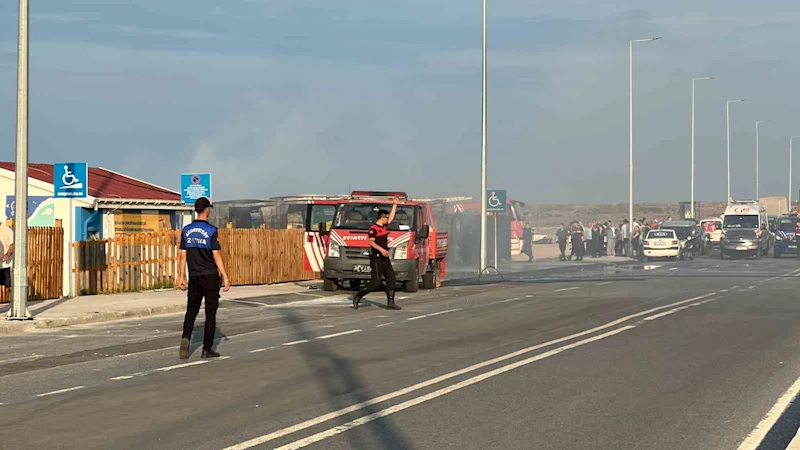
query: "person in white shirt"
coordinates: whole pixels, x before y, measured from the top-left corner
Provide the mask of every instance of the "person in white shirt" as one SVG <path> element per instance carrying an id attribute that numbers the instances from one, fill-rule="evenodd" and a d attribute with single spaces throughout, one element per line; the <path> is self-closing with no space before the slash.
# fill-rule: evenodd
<path id="1" fill-rule="evenodd" d="M 13 261 L 14 243 L 14 236 L 12 228 L 3 223 L 0 223 L 0 254 L 2 254 L 0 261 L 0 285 L 11 288 L 12 284 L 12 275 L 11 270 Z"/>

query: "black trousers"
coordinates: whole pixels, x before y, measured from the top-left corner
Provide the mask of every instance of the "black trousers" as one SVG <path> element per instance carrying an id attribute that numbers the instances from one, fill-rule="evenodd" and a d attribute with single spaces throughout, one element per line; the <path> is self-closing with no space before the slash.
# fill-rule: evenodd
<path id="1" fill-rule="evenodd" d="M 196 318 L 199 312 L 202 301 L 205 299 L 205 312 L 206 318 L 203 345 L 203 350 L 211 350 L 213 346 L 215 333 L 216 321 L 216 313 L 218 308 L 220 295 L 220 278 L 219 274 L 208 275 L 190 276 L 188 286 L 188 298 L 187 309 L 184 321 L 182 338 L 191 339 L 192 332 Z"/>
<path id="2" fill-rule="evenodd" d="M 567 242 L 565 241 L 559 241 L 558 243 L 561 256 L 562 259 L 566 259 L 566 253 Z"/>
<path id="3" fill-rule="evenodd" d="M 370 282 L 360 289 L 356 295 L 359 300 L 369 293 L 380 290 L 382 284 L 387 296 L 387 300 L 393 301 L 396 281 L 395 274 L 389 258 L 383 257 L 374 257 L 370 259 L 371 271 L 371 277 Z M 385 283 L 382 283 L 382 278 L 385 279 Z"/>

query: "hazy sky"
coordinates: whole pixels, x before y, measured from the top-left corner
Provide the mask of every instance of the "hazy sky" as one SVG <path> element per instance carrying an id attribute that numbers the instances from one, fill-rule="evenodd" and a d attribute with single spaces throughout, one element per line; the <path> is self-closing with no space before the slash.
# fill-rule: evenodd
<path id="1" fill-rule="evenodd" d="M 216 200 L 302 193 L 332 193 L 355 189 L 403 189 L 415 195 L 477 195 L 480 187 L 480 1 L 430 0 L 178 0 L 162 1 L 38 0 L 32 3 L 30 153 L 32 162 L 83 161 L 121 171 L 177 190 L 181 171 L 212 172 Z M 624 202 L 628 194 L 628 40 L 663 34 L 665 40 L 635 46 L 635 152 L 637 201 L 688 201 L 691 77 L 713 75 L 719 79 L 697 84 L 697 200 L 725 199 L 725 100 L 746 97 L 749 102 L 732 105 L 733 197 L 753 197 L 755 189 L 755 120 L 772 119 L 762 127 L 761 195 L 787 195 L 788 135 L 800 133 L 800 99 L 798 95 L 800 3 L 795 0 L 614 1 L 597 1 L 489 0 L 489 187 L 509 189 L 511 197 L 532 202 Z M 13 160 L 16 96 L 16 1 L 0 2 L 0 146 L 3 160 Z M 800 166 L 793 186 L 800 189 Z"/>

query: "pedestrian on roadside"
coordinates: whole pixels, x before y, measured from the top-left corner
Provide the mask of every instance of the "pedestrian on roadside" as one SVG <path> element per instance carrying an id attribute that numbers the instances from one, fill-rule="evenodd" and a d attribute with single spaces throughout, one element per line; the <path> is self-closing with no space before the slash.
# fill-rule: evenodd
<path id="1" fill-rule="evenodd" d="M 630 225 L 628 219 L 623 219 L 623 223 L 621 227 L 622 241 L 623 245 L 622 250 L 622 255 L 626 257 L 630 257 L 629 253 L 630 233 Z"/>
<path id="2" fill-rule="evenodd" d="M 534 257 L 533 254 L 532 245 L 534 233 L 529 223 L 526 222 L 523 229 L 522 238 L 522 253 L 529 257 L 529 262 L 533 262 L 532 261 Z"/>
<path id="3" fill-rule="evenodd" d="M 592 258 L 600 258 L 603 247 L 603 233 L 602 228 L 599 222 L 595 222 L 592 233 L 592 242 L 593 240 L 592 249 Z"/>
<path id="4" fill-rule="evenodd" d="M 636 258 L 639 256 L 640 242 L 639 243 L 640 238 L 641 228 L 639 223 L 635 219 L 632 225 L 631 250 L 631 257 Z"/>
<path id="5" fill-rule="evenodd" d="M 386 293 L 388 310 L 401 310 L 400 306 L 395 303 L 395 275 L 389 254 L 388 239 L 389 233 L 388 226 L 395 218 L 400 197 L 395 196 L 391 211 L 379 210 L 376 221 L 369 229 L 368 233 L 370 252 L 371 280 L 354 295 L 352 301 L 354 309 L 358 309 L 360 300 L 369 293 L 378 290 L 383 285 Z M 382 283 L 382 278 L 385 278 L 385 283 Z"/>
<path id="6" fill-rule="evenodd" d="M 567 260 L 566 252 L 567 240 L 569 233 L 567 229 L 563 223 L 561 223 L 559 228 L 556 233 L 556 236 L 559 247 L 560 253 L 560 261 L 564 261 Z"/>
<path id="7" fill-rule="evenodd" d="M 616 246 L 616 235 L 617 231 L 610 222 L 606 222 L 607 227 L 606 231 L 607 241 L 607 253 L 606 251 L 607 256 L 611 257 L 615 256 Z"/>
<path id="8" fill-rule="evenodd" d="M 583 259 L 585 249 L 584 244 L 585 237 L 582 225 L 580 224 L 576 224 L 571 237 L 572 241 L 572 247 L 576 257 L 576 261 L 582 261 Z"/>
<path id="9" fill-rule="evenodd" d="M 208 222 L 212 205 L 209 199 L 201 196 L 193 205 L 198 218 L 183 228 L 181 235 L 179 269 L 179 286 L 181 290 L 188 290 L 188 300 L 179 352 L 180 359 L 188 359 L 191 338 L 195 321 L 200 309 L 201 304 L 205 299 L 205 323 L 202 358 L 215 358 L 221 356 L 213 348 L 216 324 L 216 314 L 219 302 L 221 283 L 223 292 L 230 291 L 230 282 L 220 254 L 221 247 L 218 238 L 218 229 Z M 188 265 L 188 284 L 186 277 Z"/>
<path id="10" fill-rule="evenodd" d="M 586 246 L 585 249 L 585 253 L 589 255 L 590 257 L 594 255 L 594 246 L 593 233 L 596 222 L 593 220 L 588 226 L 584 228 L 583 233 L 584 231 L 584 241 Z"/>
<path id="11" fill-rule="evenodd" d="M 642 218 L 641 222 L 640 231 L 639 247 L 638 249 L 639 255 L 644 256 L 644 240 L 646 239 L 647 235 L 650 230 L 650 225 L 646 218 Z"/>
<path id="12" fill-rule="evenodd" d="M 0 285 L 10 289 L 12 286 L 12 271 L 14 247 L 14 234 L 13 229 L 4 223 L 0 223 L 0 255 L 2 255 L 0 265 Z"/>

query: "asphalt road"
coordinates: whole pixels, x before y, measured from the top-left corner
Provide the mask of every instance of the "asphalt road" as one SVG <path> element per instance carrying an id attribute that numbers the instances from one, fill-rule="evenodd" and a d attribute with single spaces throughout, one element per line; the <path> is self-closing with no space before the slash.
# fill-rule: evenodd
<path id="1" fill-rule="evenodd" d="M 454 282 L 436 291 L 423 292 L 402 298 L 403 311 L 384 311 L 385 298 L 373 293 L 367 306 L 354 312 L 344 294 L 310 291 L 306 294 L 228 303 L 219 311 L 218 349 L 226 358 L 202 361 L 197 348 L 187 363 L 176 358 L 182 316 L 174 315 L 69 328 L 0 338 L 0 449 L 143 449 L 309 448 L 314 449 L 502 448 L 507 449 L 721 449 L 752 448 L 785 448 L 800 423 L 800 408 L 789 405 L 800 371 L 800 306 L 796 294 L 800 282 L 800 262 L 793 259 L 734 260 L 702 259 L 694 261 L 620 265 L 614 268 L 580 264 L 550 271 Z M 201 342 L 202 312 L 194 340 Z"/>

